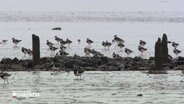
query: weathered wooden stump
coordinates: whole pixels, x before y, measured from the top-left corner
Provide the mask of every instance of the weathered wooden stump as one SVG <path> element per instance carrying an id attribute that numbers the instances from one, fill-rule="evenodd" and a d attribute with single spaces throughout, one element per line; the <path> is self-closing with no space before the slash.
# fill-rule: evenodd
<path id="1" fill-rule="evenodd" d="M 162 43 L 160 38 L 158 38 L 157 42 L 155 44 L 155 66 L 157 70 L 162 70 L 163 68 L 163 60 L 162 47 Z"/>
<path id="2" fill-rule="evenodd" d="M 162 39 L 162 50 L 163 60 L 163 64 L 164 64 L 169 62 L 168 55 L 169 57 L 168 50 L 168 41 L 167 36 L 164 32 Z"/>
<path id="3" fill-rule="evenodd" d="M 33 34 L 32 35 L 32 43 L 33 57 L 33 63 L 34 67 L 35 65 L 39 64 L 40 58 L 40 41 L 39 37 Z"/>

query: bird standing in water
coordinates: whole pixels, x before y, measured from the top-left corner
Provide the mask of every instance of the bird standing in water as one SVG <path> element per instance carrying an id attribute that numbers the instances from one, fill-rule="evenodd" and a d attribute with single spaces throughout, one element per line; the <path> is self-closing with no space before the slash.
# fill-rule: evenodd
<path id="1" fill-rule="evenodd" d="M 5 73 L 3 73 L 3 70 L 0 74 L 0 77 L 4 80 L 4 84 L 6 84 L 6 81 L 8 85 L 9 83 L 8 82 L 8 78 L 9 78 L 11 74 Z"/>
<path id="2" fill-rule="evenodd" d="M 81 76 L 84 72 L 84 70 L 82 70 L 81 71 L 80 66 L 74 65 L 74 75 L 77 76 L 77 80 L 79 76 L 80 78 L 81 81 Z"/>

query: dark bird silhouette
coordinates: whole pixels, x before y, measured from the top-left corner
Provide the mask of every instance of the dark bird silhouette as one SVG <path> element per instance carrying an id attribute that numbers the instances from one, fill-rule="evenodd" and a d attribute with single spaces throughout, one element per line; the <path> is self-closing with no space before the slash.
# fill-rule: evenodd
<path id="1" fill-rule="evenodd" d="M 120 38 L 116 35 L 114 35 L 114 40 L 113 38 L 112 42 L 122 43 L 126 42 L 124 40 Z"/>
<path id="2" fill-rule="evenodd" d="M 56 36 L 55 35 L 55 40 L 58 42 L 63 41 L 63 39 Z"/>
<path id="3" fill-rule="evenodd" d="M 173 53 L 177 55 L 180 54 L 182 51 L 175 48 L 174 48 L 173 52 L 175 52 Z"/>
<path id="4" fill-rule="evenodd" d="M 9 78 L 11 74 L 5 73 L 3 73 L 3 70 L 0 74 L 0 77 L 4 80 L 4 84 L 6 84 L 6 81 L 8 85 L 8 78 Z"/>
<path id="5" fill-rule="evenodd" d="M 141 47 L 143 46 L 138 46 L 138 50 L 142 53 L 141 54 L 146 51 L 147 51 L 147 48 Z"/>
<path id="6" fill-rule="evenodd" d="M 84 52 L 88 57 L 91 53 L 91 49 L 87 48 L 84 48 Z"/>
<path id="7" fill-rule="evenodd" d="M 91 50 L 89 50 L 92 55 L 93 53 L 93 57 L 103 57 L 103 54 L 93 49 Z"/>
<path id="8" fill-rule="evenodd" d="M 113 52 L 112 56 L 114 59 L 117 58 L 121 58 L 121 56 L 117 54 L 114 52 Z"/>
<path id="9" fill-rule="evenodd" d="M 175 49 L 176 48 L 179 46 L 179 43 L 173 42 L 172 41 L 172 45 Z"/>
<path id="10" fill-rule="evenodd" d="M 105 49 L 107 47 L 106 42 L 103 41 L 102 44 L 102 45 Z"/>
<path id="11" fill-rule="evenodd" d="M 112 44 L 111 42 L 106 41 L 106 45 L 108 49 L 109 49 Z"/>
<path id="12" fill-rule="evenodd" d="M 31 56 L 33 55 L 33 51 L 30 49 L 28 49 L 27 52 L 28 55 Z"/>
<path id="13" fill-rule="evenodd" d="M 23 47 L 22 46 L 21 50 L 24 55 L 25 57 L 27 53 L 28 55 L 28 49 Z"/>
<path id="14" fill-rule="evenodd" d="M 5 44 L 6 44 L 8 40 L 2 40 L 2 43 Z"/>
<path id="15" fill-rule="evenodd" d="M 55 51 L 59 48 L 52 46 L 48 48 L 50 49 L 50 50 L 54 52 Z"/>
<path id="16" fill-rule="evenodd" d="M 90 45 L 91 44 L 95 41 L 90 40 L 92 39 L 87 38 L 86 42 Z"/>
<path id="17" fill-rule="evenodd" d="M 81 77 L 84 72 L 85 71 L 80 69 L 82 68 L 80 66 L 74 65 L 74 75 L 77 76 L 77 80 L 79 76 L 80 78 L 81 80 Z"/>
<path id="18" fill-rule="evenodd" d="M 65 46 L 61 44 L 60 47 L 61 50 L 65 50 L 67 48 Z"/>
<path id="19" fill-rule="evenodd" d="M 56 67 L 55 63 L 53 62 L 52 61 L 51 66 L 52 71 L 59 71 L 60 67 Z"/>
<path id="20" fill-rule="evenodd" d="M 125 48 L 125 53 L 128 55 L 130 55 L 133 51 L 127 48 Z"/>
<path id="21" fill-rule="evenodd" d="M 118 43 L 118 47 L 122 49 L 122 48 L 126 46 L 122 43 Z"/>
<path id="22" fill-rule="evenodd" d="M 60 71 L 60 67 L 56 67 L 55 63 L 53 61 L 51 65 L 51 69 L 53 72 L 49 74 L 54 75 L 58 75 L 59 73 L 58 72 Z"/>
<path id="23" fill-rule="evenodd" d="M 173 43 L 171 41 L 167 41 L 168 45 L 169 44 Z"/>
<path id="24" fill-rule="evenodd" d="M 47 43 L 47 46 L 51 47 L 55 44 L 53 43 L 48 40 L 47 39 L 46 45 Z"/>
<path id="25" fill-rule="evenodd" d="M 82 41 L 79 39 L 76 41 L 79 43 Z"/>
<path id="26" fill-rule="evenodd" d="M 64 51 L 65 50 L 60 50 L 59 53 L 60 56 L 66 56 L 70 54 Z"/>
<path id="27" fill-rule="evenodd" d="M 64 45 L 69 44 L 65 41 L 64 40 L 60 41 L 61 46 L 62 45 Z"/>
<path id="28" fill-rule="evenodd" d="M 12 37 L 12 42 L 16 45 L 22 41 L 22 40 L 17 39 L 13 38 Z"/>
<path id="29" fill-rule="evenodd" d="M 146 44 L 146 42 L 142 40 L 140 40 L 139 45 L 141 46 L 145 46 Z"/>
<path id="30" fill-rule="evenodd" d="M 49 48 L 51 52 L 51 56 L 55 54 L 55 52 L 58 48 L 54 46 L 50 46 Z"/>
<path id="31" fill-rule="evenodd" d="M 70 45 L 72 42 L 72 41 L 67 38 L 66 40 L 66 44 Z"/>

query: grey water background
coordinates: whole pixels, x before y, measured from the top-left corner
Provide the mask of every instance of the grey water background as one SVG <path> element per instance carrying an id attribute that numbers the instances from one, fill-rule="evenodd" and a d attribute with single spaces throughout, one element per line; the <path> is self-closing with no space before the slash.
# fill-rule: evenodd
<path id="1" fill-rule="evenodd" d="M 5 58 L 12 58 L 17 57 L 20 59 L 28 59 L 28 56 L 24 57 L 20 50 L 21 47 L 32 48 L 32 42 L 31 37 L 33 33 L 40 37 L 41 47 L 41 57 L 47 56 L 51 57 L 51 53 L 46 45 L 46 40 L 49 40 L 55 43 L 58 48 L 60 46 L 55 42 L 54 37 L 56 35 L 64 39 L 68 38 L 74 41 L 66 51 L 70 53 L 70 55 L 77 54 L 81 56 L 85 55 L 83 51 L 84 47 L 88 46 L 85 41 L 87 37 L 95 41 L 90 47 L 103 53 L 105 56 L 112 57 L 112 52 L 116 52 L 122 56 L 126 57 L 126 53 L 122 52 L 114 43 L 109 50 L 104 50 L 100 42 L 107 40 L 110 42 L 115 34 L 124 39 L 126 47 L 131 49 L 135 52 L 129 56 L 133 57 L 141 55 L 140 54 L 137 49 L 138 44 L 140 39 L 144 40 L 148 43 L 145 47 L 149 49 L 144 54 L 143 59 L 154 55 L 154 45 L 157 38 L 162 36 L 163 33 L 169 34 L 167 39 L 180 43 L 178 49 L 183 51 L 184 45 L 183 38 L 184 16 L 184 12 L 0 12 L 0 41 L 4 39 L 8 40 L 7 44 L 0 44 L 0 59 Z M 169 71 L 169 73 L 164 75 L 148 75 L 142 72 L 131 71 L 121 72 L 85 72 L 81 80 L 75 80 L 76 78 L 73 73 L 62 73 L 55 76 L 49 74 L 52 72 L 39 72 L 35 74 L 31 72 L 11 72 L 8 85 L 4 85 L 2 80 L 0 80 L 0 93 L 1 95 L 0 100 L 2 104 L 37 104 L 41 103 L 50 104 L 171 104 L 183 104 L 184 90 L 184 78 L 181 71 Z M 40 97 L 19 100 L 12 97 L 12 92 L 17 90 L 20 91 L 24 90 L 33 91 L 37 91 L 40 93 Z M 11 41 L 12 37 L 23 40 L 16 49 Z M 177 57 L 172 52 L 173 48 L 169 44 L 169 52 L 173 57 Z M 62 31 L 56 31 L 50 30 L 54 27 L 58 27 L 62 27 Z M 81 39 L 81 43 L 77 44 L 77 39 Z M 143 94 L 143 97 L 137 97 L 139 93 Z"/>
<path id="2" fill-rule="evenodd" d="M 148 58 L 154 55 L 154 45 L 157 39 L 162 36 L 163 32 L 167 34 L 170 41 L 174 41 L 180 44 L 178 48 L 179 50 L 183 50 L 183 45 L 184 43 L 181 37 L 183 36 L 184 16 L 184 12 L 94 12 L 91 11 L 87 12 L 0 12 L 0 41 L 4 39 L 8 40 L 7 44 L 1 46 L 0 55 L 0 59 L 9 57 L 10 58 L 18 57 L 20 59 L 24 59 L 29 57 L 24 57 L 20 50 L 21 47 L 32 48 L 32 41 L 31 37 L 33 33 L 40 37 L 41 45 L 41 55 L 42 57 L 51 55 L 51 53 L 46 45 L 46 40 L 49 40 L 55 43 L 58 48 L 59 46 L 54 39 L 54 35 L 60 37 L 64 39 L 69 38 L 74 42 L 70 46 L 66 51 L 70 53 L 70 55 L 76 54 L 81 56 L 85 55 L 83 51 L 84 47 L 87 47 L 86 38 L 91 38 L 94 42 L 90 47 L 98 51 L 102 52 L 105 56 L 112 57 L 112 53 L 115 52 L 125 57 L 128 56 L 114 44 L 111 47 L 109 51 L 105 50 L 101 45 L 102 41 L 112 41 L 114 35 L 117 35 L 125 40 L 125 46 L 131 49 L 135 52 L 129 56 L 133 57 L 141 55 L 137 48 L 140 39 L 145 40 L 147 43 L 146 48 L 148 48 L 148 51 L 144 53 L 143 58 Z M 17 49 L 11 48 L 14 47 L 11 39 L 12 37 L 17 38 L 22 40 Z M 173 54 L 173 49 L 171 45 L 169 45 L 169 52 L 173 57 L 177 56 Z M 52 31 L 51 29 L 58 26 L 62 28 L 62 31 Z M 77 39 L 82 39 L 80 44 L 77 43 Z M 183 53 L 179 54 L 183 56 Z"/>

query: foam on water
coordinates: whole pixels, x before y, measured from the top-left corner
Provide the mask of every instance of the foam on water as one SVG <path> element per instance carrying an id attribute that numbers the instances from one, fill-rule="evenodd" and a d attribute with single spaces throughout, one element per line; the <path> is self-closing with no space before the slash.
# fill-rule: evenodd
<path id="1" fill-rule="evenodd" d="M 181 81 L 184 81 L 184 77 L 181 71 L 171 71 L 167 74 L 161 75 L 163 74 L 157 75 L 148 75 L 141 72 L 132 71 L 110 72 L 97 72 L 91 71 L 93 72 L 85 72 L 83 76 L 82 75 L 82 80 L 75 80 L 76 78 L 73 73 L 62 73 L 58 75 L 51 75 L 50 72 L 42 72 L 34 74 L 31 72 L 12 72 L 9 81 L 9 85 L 3 85 L 3 81 L 0 81 L 0 91 L 1 95 L 0 99 L 2 104 L 33 104 L 37 103 L 52 104 L 71 104 L 73 103 L 78 104 L 82 104 L 86 103 L 91 104 L 135 104 L 133 103 L 140 104 L 149 104 L 147 103 L 156 104 L 163 104 L 174 103 L 180 104 L 184 103 L 184 83 Z M 36 91 L 40 93 L 40 96 L 35 98 L 30 98 L 19 100 L 12 97 L 12 91 L 21 91 L 23 90 L 32 91 Z M 143 94 L 143 97 L 138 97 L 137 94 Z"/>

